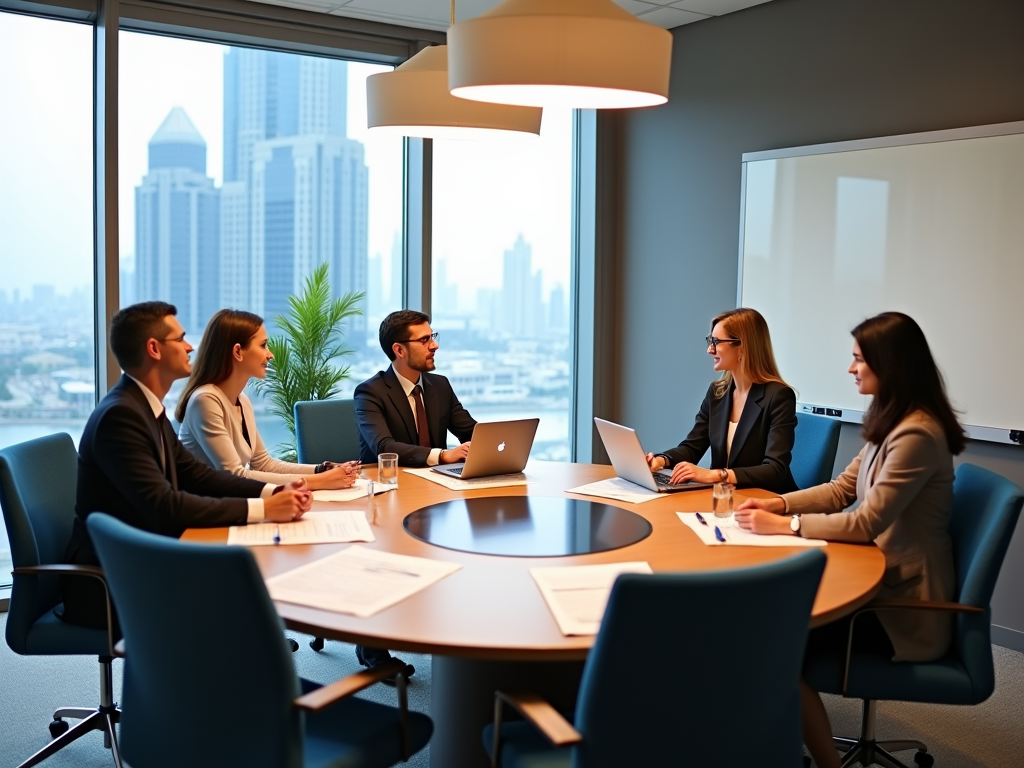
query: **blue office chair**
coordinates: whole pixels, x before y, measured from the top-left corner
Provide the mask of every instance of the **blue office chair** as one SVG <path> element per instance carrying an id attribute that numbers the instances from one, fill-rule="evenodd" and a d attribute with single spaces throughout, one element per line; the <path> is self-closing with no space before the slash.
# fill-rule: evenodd
<path id="1" fill-rule="evenodd" d="M 758 764 L 799 766 L 802 756 L 799 681 L 812 606 L 827 557 L 816 548 L 784 560 L 745 569 L 712 572 L 620 575 L 613 588 L 598 636 L 585 665 L 573 723 L 567 721 L 547 703 L 532 694 L 496 692 L 495 723 L 484 730 L 484 742 L 494 765 L 506 768 L 619 768 L 623 766 L 750 765 L 753 753 Z M 502 705 L 512 706 L 526 721 L 501 723 Z M 665 662 L 658 652 L 671 647 L 670 658 Z"/>
<path id="2" fill-rule="evenodd" d="M 21 764 L 20 768 L 33 766 L 89 732 L 102 731 L 105 745 L 112 750 L 113 762 L 120 768 L 121 763 L 114 727 L 121 715 L 113 699 L 112 662 L 114 654 L 108 597 L 108 629 L 94 629 L 67 624 L 56 616 L 62 606 L 59 577 L 75 574 L 104 581 L 102 572 L 98 567 L 61 565 L 75 518 L 77 453 L 70 435 L 59 433 L 0 449 L 0 497 L 14 565 L 12 593 L 5 635 L 9 647 L 20 655 L 95 655 L 100 664 L 100 704 L 97 708 L 63 707 L 56 710 L 49 728 L 53 741 Z M 64 718 L 82 719 L 72 729 Z"/>
<path id="3" fill-rule="evenodd" d="M 831 481 L 838 445 L 841 423 L 836 419 L 797 412 L 797 424 L 790 468 L 795 482 L 801 490 Z"/>
<path id="4" fill-rule="evenodd" d="M 323 687 L 297 677 L 277 616 L 252 553 L 247 548 L 191 544 L 137 530 L 105 514 L 93 513 L 87 520 L 89 532 L 104 568 L 123 631 L 126 651 L 121 742 L 126 762 L 146 768 L 195 768 L 233 766 L 280 768 L 343 766 L 350 768 L 384 768 L 405 759 L 426 745 L 434 729 L 427 715 L 407 711 L 404 664 L 397 662 L 361 672 Z M 355 698 L 351 695 L 398 672 L 399 709 Z M 195 637 L 207 634 L 242 638 L 242 642 L 209 645 L 196 642 Z"/>
<path id="5" fill-rule="evenodd" d="M 892 662 L 889 656 L 860 652 L 822 652 L 809 656 L 805 670 L 806 679 L 817 690 L 863 700 L 862 732 L 858 739 L 836 738 L 837 746 L 847 752 L 842 765 L 877 765 L 906 768 L 891 752 L 916 749 L 915 762 L 922 768 L 929 768 L 935 760 L 921 741 L 909 740 L 876 742 L 874 730 L 876 700 L 886 700 L 965 705 L 986 701 L 994 689 L 994 669 L 990 635 L 991 618 L 990 601 L 1000 569 L 1024 501 L 1024 491 L 998 474 L 967 463 L 957 467 L 950 530 L 954 553 L 958 589 L 955 604 L 908 600 L 876 600 L 857 613 L 883 610 L 942 610 L 956 613 L 953 646 L 943 658 L 929 662 Z"/>
<path id="6" fill-rule="evenodd" d="M 338 462 L 356 460 L 360 458 L 359 433 L 356 421 L 354 401 L 349 398 L 296 402 L 293 409 L 295 425 L 297 454 L 299 463 L 318 464 L 324 461 L 334 461 Z"/>

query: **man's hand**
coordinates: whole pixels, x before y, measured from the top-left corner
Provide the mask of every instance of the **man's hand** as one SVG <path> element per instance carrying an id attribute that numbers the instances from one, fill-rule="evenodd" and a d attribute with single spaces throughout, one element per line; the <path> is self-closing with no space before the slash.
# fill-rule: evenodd
<path id="1" fill-rule="evenodd" d="M 301 518 L 311 508 L 312 500 L 312 495 L 304 479 L 300 479 L 283 486 L 279 486 L 270 497 L 264 500 L 264 518 L 274 522 L 287 522 Z"/>
<path id="2" fill-rule="evenodd" d="M 444 464 L 448 464 L 460 462 L 465 460 L 468 454 L 471 443 L 466 442 L 454 448 L 443 450 L 439 456 L 439 463 Z"/>

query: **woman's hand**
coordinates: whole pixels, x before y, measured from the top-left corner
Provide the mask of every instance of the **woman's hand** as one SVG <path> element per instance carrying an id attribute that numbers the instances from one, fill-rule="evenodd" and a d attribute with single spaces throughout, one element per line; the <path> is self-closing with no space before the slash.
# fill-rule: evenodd
<path id="1" fill-rule="evenodd" d="M 646 453 L 645 458 L 652 472 L 656 472 L 666 467 L 666 463 L 664 457 L 655 455 L 651 453 Z"/>
<path id="2" fill-rule="evenodd" d="M 785 503 L 780 497 L 770 499 L 746 499 L 735 508 L 734 515 L 734 520 L 740 528 L 758 534 L 792 535 L 789 518 L 783 516 L 785 511 Z"/>
<path id="3" fill-rule="evenodd" d="M 674 467 L 670 482 L 674 484 L 678 484 L 690 481 L 709 484 L 719 482 L 721 473 L 717 470 L 704 469 L 689 462 L 681 462 Z"/>
<path id="4" fill-rule="evenodd" d="M 325 471 L 310 475 L 304 476 L 311 490 L 330 490 L 347 488 L 353 485 L 359 474 L 361 466 L 360 461 L 352 461 L 341 464 L 332 462 L 324 462 L 329 467 Z"/>

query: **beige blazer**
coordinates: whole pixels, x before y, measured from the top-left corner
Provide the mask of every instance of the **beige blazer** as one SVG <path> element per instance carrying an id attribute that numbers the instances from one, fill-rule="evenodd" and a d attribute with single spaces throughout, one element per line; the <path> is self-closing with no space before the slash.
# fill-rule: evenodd
<path id="1" fill-rule="evenodd" d="M 844 472 L 832 482 L 783 496 L 789 513 L 801 515 L 801 531 L 805 537 L 857 543 L 874 542 L 886 557 L 886 565 L 880 597 L 949 601 L 955 597 L 955 575 L 951 541 L 948 530 L 953 498 L 954 463 L 941 425 L 925 412 L 915 411 L 898 424 L 880 445 L 867 444 Z M 879 611 L 878 617 L 895 647 L 894 661 L 924 661 L 939 658 L 948 650 L 952 635 L 952 615 L 944 613 Z M 861 502 L 857 508 L 844 514 L 843 510 L 855 501 Z"/>
<path id="2" fill-rule="evenodd" d="M 238 396 L 241 410 L 230 402 L 219 387 L 214 384 L 200 386 L 190 397 L 179 433 L 179 439 L 198 460 L 214 468 L 228 471 L 235 475 L 280 485 L 296 479 L 296 475 L 313 474 L 316 466 L 278 461 L 269 454 L 258 432 L 251 402 L 243 392 Z M 251 446 L 245 441 L 242 429 L 243 415 Z"/>

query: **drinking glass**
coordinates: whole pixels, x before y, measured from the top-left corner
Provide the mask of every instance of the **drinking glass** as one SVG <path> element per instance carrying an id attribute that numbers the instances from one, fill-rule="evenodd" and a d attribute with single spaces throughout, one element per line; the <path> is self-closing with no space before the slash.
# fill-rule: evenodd
<path id="1" fill-rule="evenodd" d="M 378 482 L 384 486 L 388 490 L 398 487 L 398 453 L 383 453 L 378 456 Z"/>
<path id="2" fill-rule="evenodd" d="M 730 517 L 733 512 L 733 485 L 726 483 L 715 483 L 713 487 L 713 510 L 715 517 L 720 518 Z"/>

